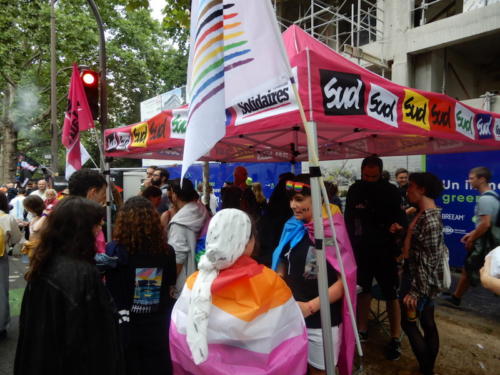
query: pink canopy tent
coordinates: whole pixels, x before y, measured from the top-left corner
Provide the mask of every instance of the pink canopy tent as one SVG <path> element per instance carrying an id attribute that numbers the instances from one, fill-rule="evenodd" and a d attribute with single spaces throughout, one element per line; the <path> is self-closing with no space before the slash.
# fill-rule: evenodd
<path id="1" fill-rule="evenodd" d="M 472 108 L 445 95 L 400 86 L 363 68 L 340 55 L 296 26 L 292 26 L 282 34 L 290 62 L 298 83 L 299 92 L 308 120 L 316 122 L 320 160 L 359 158 L 374 154 L 385 156 L 480 151 L 500 149 L 500 115 Z M 307 161 L 307 142 L 291 87 L 286 85 L 242 99 L 236 106 L 227 109 L 226 136 L 202 159 L 216 161 Z M 187 106 L 178 109 L 165 111 L 147 121 L 106 131 L 106 156 L 181 160 L 184 134 L 187 121 Z"/>

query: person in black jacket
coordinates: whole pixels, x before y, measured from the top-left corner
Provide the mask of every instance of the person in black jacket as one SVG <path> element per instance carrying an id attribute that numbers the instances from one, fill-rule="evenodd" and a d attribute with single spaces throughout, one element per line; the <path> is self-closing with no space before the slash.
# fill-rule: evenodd
<path id="1" fill-rule="evenodd" d="M 117 312 L 109 294 L 103 284 L 99 273 L 93 261 L 96 251 L 95 238 L 103 223 L 104 211 L 99 204 L 81 197 L 74 196 L 63 199 L 47 218 L 46 227 L 41 231 L 40 241 L 34 252 L 26 277 L 28 282 L 22 302 L 20 321 L 20 329 L 14 367 L 14 375 L 64 375 L 68 374 L 87 375 L 105 374 L 106 375 L 123 374 L 123 354 L 119 337 Z"/>
<path id="2" fill-rule="evenodd" d="M 117 257 L 117 267 L 105 271 L 106 284 L 114 299 L 120 314 L 120 324 L 126 356 L 127 374 L 171 374 L 171 367 L 168 338 L 171 312 L 174 302 L 170 293 L 176 281 L 176 263 L 175 254 L 171 246 L 167 245 L 160 221 L 160 216 L 149 200 L 139 195 L 128 199 L 118 214 L 112 241 L 106 247 L 106 254 L 111 257 Z"/>
<path id="3" fill-rule="evenodd" d="M 271 267 L 272 255 L 279 242 L 283 228 L 287 220 L 293 216 L 293 212 L 290 206 L 290 202 L 289 195 L 286 189 L 286 181 L 294 179 L 295 175 L 291 173 L 284 173 L 279 176 L 279 180 L 269 199 L 268 208 L 257 224 L 258 244 L 259 244 L 258 261 L 266 266 Z"/>
<path id="4" fill-rule="evenodd" d="M 358 298 L 358 329 L 362 340 L 367 340 L 368 317 L 371 298 L 372 281 L 375 277 L 386 300 L 387 310 L 391 328 L 391 340 L 386 349 L 386 359 L 395 360 L 400 357 L 400 340 L 401 330 L 400 323 L 401 319 L 397 293 L 399 282 L 396 258 L 400 252 L 400 246 L 397 242 L 397 233 L 401 232 L 406 223 L 405 213 L 401 208 L 401 197 L 397 187 L 382 179 L 383 164 L 381 159 L 377 157 L 368 157 L 363 160 L 361 168 L 362 179 L 356 182 L 349 188 L 346 199 L 345 220 L 355 255 L 358 268 L 358 285 L 362 287 L 362 291 Z"/>

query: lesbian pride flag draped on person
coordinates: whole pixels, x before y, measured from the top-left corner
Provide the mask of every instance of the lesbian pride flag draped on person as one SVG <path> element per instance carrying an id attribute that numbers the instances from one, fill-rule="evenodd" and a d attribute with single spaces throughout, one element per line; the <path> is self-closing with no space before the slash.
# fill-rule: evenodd
<path id="1" fill-rule="evenodd" d="M 185 140 L 181 179 L 190 165 L 204 155 L 225 135 L 226 119 L 226 109 L 238 103 L 243 103 L 255 95 L 266 94 L 280 86 L 288 83 L 290 70 L 289 63 L 285 56 L 281 38 L 274 13 L 269 0 L 193 0 L 191 11 L 191 42 L 188 69 L 188 81 L 187 85 L 189 106 L 188 123 Z"/>
<path id="2" fill-rule="evenodd" d="M 223 269 L 212 284 L 212 303 L 208 319 L 208 357 L 202 364 L 195 365 L 186 338 L 189 305 L 194 284 L 199 272 L 193 274 L 188 280 L 173 310 L 170 331 L 170 350 L 175 374 L 222 375 L 248 375 L 271 374 L 302 375 L 306 373 L 307 359 L 307 337 L 303 318 L 299 308 L 286 284 L 276 273 L 256 262 L 248 256 L 242 255 L 231 268 Z"/>
<path id="3" fill-rule="evenodd" d="M 80 131 L 84 131 L 95 127 L 94 123 L 82 83 L 77 65 L 73 63 L 73 68 L 68 96 L 68 104 L 63 126 L 62 135 L 62 144 L 67 148 L 66 159 L 66 166 L 65 177 L 68 180 L 72 173 L 82 168 L 82 166 L 90 157 L 84 146 L 80 142 Z"/>

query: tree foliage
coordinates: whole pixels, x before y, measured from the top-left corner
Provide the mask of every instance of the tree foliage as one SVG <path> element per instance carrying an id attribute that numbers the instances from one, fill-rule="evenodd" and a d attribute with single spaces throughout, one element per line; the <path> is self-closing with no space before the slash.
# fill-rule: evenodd
<path id="1" fill-rule="evenodd" d="M 164 16 L 163 21 L 163 27 L 168 34 L 183 50 L 187 50 L 189 40 L 190 22 L 190 0 L 168 0 L 163 12 Z"/>
<path id="2" fill-rule="evenodd" d="M 12 129 L 18 140 L 16 148 L 37 160 L 44 161 L 43 156 L 50 153 L 50 113 L 49 109 L 50 91 L 50 0 L 0 0 L 0 60 L 0 136 L 8 129 Z M 100 0 L 96 2 L 105 25 L 108 62 L 107 67 L 109 122 L 110 127 L 139 122 L 139 102 L 184 84 L 187 60 L 185 52 L 170 39 L 170 33 L 157 21 L 151 18 L 149 10 L 143 7 L 145 1 L 135 1 L 142 6 L 128 7 L 130 0 Z M 57 46 L 57 65 L 58 127 L 62 126 L 71 71 L 70 67 L 73 62 L 98 70 L 98 31 L 96 23 L 85 0 L 59 0 L 56 4 Z M 96 161 L 98 157 L 96 142 L 87 135 L 84 142 Z M 60 165 L 64 165 L 64 150 L 61 146 L 59 155 Z"/>
<path id="3" fill-rule="evenodd" d="M 191 0 L 166 0 L 166 4 L 163 10 L 163 19 L 162 24 L 163 28 L 171 40 L 182 50 L 187 50 L 189 40 L 190 12 Z M 127 0 L 127 9 L 131 10 L 143 8 L 148 8 L 150 4 L 149 0 Z"/>

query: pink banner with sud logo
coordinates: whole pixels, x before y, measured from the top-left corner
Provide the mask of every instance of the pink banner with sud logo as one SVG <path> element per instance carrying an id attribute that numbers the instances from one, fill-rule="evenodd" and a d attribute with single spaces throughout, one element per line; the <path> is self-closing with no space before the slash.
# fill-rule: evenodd
<path id="1" fill-rule="evenodd" d="M 359 158 L 374 154 L 385 156 L 481 151 L 500 149 L 500 115 L 473 108 L 446 95 L 400 86 L 346 59 L 296 26 L 292 26 L 282 34 L 307 119 L 316 122 L 320 160 Z M 281 84 L 240 99 L 226 110 L 226 135 L 201 160 L 224 161 L 303 161 L 308 159 L 306 138 L 291 84 Z M 184 136 L 187 122 L 187 106 L 173 111 L 165 111 L 146 122 L 106 131 L 106 154 L 112 156 L 181 160 Z"/>

